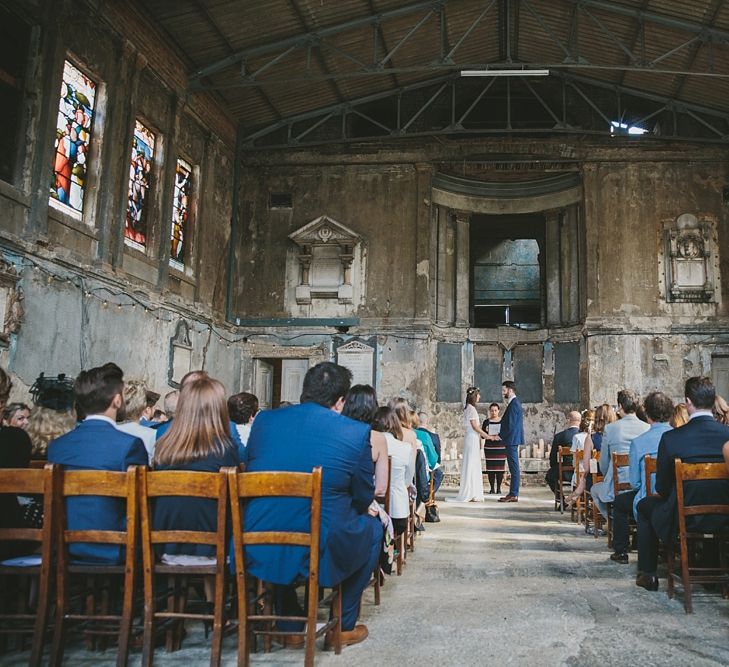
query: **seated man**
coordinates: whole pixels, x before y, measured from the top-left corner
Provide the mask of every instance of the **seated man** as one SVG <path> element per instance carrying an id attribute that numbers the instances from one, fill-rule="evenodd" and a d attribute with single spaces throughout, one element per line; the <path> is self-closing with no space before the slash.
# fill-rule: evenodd
<path id="1" fill-rule="evenodd" d="M 148 465 L 148 454 L 141 439 L 116 429 L 116 421 L 124 413 L 124 386 L 122 370 L 115 364 L 108 363 L 100 367 L 81 372 L 74 383 L 75 398 L 80 412 L 85 415 L 84 421 L 74 429 L 51 442 L 48 447 L 48 462 L 59 464 L 66 470 L 95 470 L 126 471 L 130 465 Z M 126 516 L 125 502 L 120 499 L 95 496 L 69 498 L 66 507 L 68 529 L 123 530 Z M 122 547 L 118 545 L 80 543 L 72 546 L 71 555 L 86 561 L 105 563 L 119 563 L 123 561 Z"/>
<path id="2" fill-rule="evenodd" d="M 631 441 L 648 430 L 650 426 L 635 415 L 640 403 L 638 395 L 633 390 L 623 389 L 617 394 L 619 420 L 610 424 L 605 427 L 599 464 L 600 471 L 604 476 L 604 480 L 593 485 L 591 491 L 593 501 L 603 517 L 607 518 L 607 505 L 614 500 L 613 474 L 618 474 L 620 482 L 627 482 L 627 467 L 616 471 L 612 470 L 612 453 L 625 454 L 629 453 Z"/>
<path id="3" fill-rule="evenodd" d="M 429 416 L 426 412 L 420 411 L 418 415 L 420 426 L 418 430 L 425 432 L 429 436 L 436 455 L 436 460 L 435 465 L 431 466 L 434 479 L 434 492 L 437 492 L 443 480 L 443 472 L 441 466 L 441 443 L 439 435 L 428 428 L 429 424 Z"/>
<path id="4" fill-rule="evenodd" d="M 246 447 L 252 426 L 254 420 L 259 411 L 259 402 L 257 397 L 253 394 L 246 392 L 242 392 L 229 397 L 227 402 L 230 418 L 235 427 L 241 443 L 244 449 Z"/>
<path id="5" fill-rule="evenodd" d="M 619 494 L 615 499 L 613 505 L 613 545 L 614 553 L 609 557 L 615 562 L 625 564 L 629 562 L 628 554 L 629 546 L 629 514 L 637 514 L 636 508 L 639 501 L 646 496 L 645 479 L 645 456 L 655 457 L 661 436 L 672 428 L 668 422 L 673 412 L 673 404 L 670 398 L 661 392 L 652 392 L 645 398 L 644 407 L 650 429 L 630 442 L 629 461 L 629 479 L 633 490 Z"/>
<path id="6" fill-rule="evenodd" d="M 677 525 L 677 505 L 675 471 L 675 459 L 680 458 L 685 462 L 699 462 L 722 461 L 722 448 L 729 439 L 729 427 L 715 421 L 712 411 L 715 399 L 715 388 L 709 377 L 690 377 L 685 384 L 685 400 L 690 421 L 680 428 L 669 430 L 662 435 L 658 447 L 655 489 L 658 495 L 643 498 L 637 505 L 638 543 L 638 573 L 635 584 L 651 591 L 658 591 L 657 564 L 659 539 L 666 543 L 674 539 Z M 710 481 L 685 485 L 685 504 L 729 504 L 725 484 Z M 690 530 L 708 533 L 724 527 L 724 517 L 694 517 L 689 526 Z"/>
<path id="7" fill-rule="evenodd" d="M 342 583 L 342 643 L 346 645 L 363 641 L 369 634 L 365 625 L 356 625 L 362 593 L 367 586 L 381 550 L 383 535 L 382 524 L 368 510 L 374 498 L 374 484 L 369 425 L 340 415 L 351 380 L 350 371 L 328 361 L 309 369 L 304 380 L 300 405 L 259 413 L 254 422 L 248 442 L 248 471 L 286 471 L 309 472 L 316 466 L 323 467 L 319 582 L 326 587 Z M 304 582 L 308 569 L 308 552 L 303 548 L 276 546 L 251 546 L 246 549 L 248 569 L 256 578 L 279 585 L 277 607 L 282 614 L 303 616 L 292 584 Z M 310 519 L 307 500 L 294 498 L 260 498 L 248 502 L 245 511 L 246 531 L 308 531 Z M 281 631 L 297 631 L 301 626 L 278 624 Z"/>
<path id="8" fill-rule="evenodd" d="M 546 481 L 552 491 L 556 494 L 558 487 L 558 451 L 560 446 L 571 446 L 573 437 L 578 433 L 581 420 L 581 414 L 577 411 L 570 411 L 567 416 L 567 428 L 554 435 L 550 451 L 550 467 L 546 475 Z M 569 481 L 572 476 L 572 472 L 569 472 L 563 481 Z"/>

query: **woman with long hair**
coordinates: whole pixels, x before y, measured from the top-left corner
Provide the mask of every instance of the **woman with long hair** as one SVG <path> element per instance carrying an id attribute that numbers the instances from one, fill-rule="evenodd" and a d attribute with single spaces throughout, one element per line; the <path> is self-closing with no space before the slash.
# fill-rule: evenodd
<path id="1" fill-rule="evenodd" d="M 402 441 L 402 429 L 399 418 L 390 407 L 381 407 L 376 410 L 372 423 L 373 431 L 382 434 L 385 440 L 388 454 L 392 461 L 390 475 L 390 515 L 396 535 L 402 533 L 407 525 L 409 510 L 409 489 L 412 484 L 415 464 L 411 446 Z"/>
<path id="2" fill-rule="evenodd" d="M 176 413 L 170 428 L 157 443 L 154 455 L 154 467 L 159 470 L 179 470 L 209 472 L 217 472 L 224 467 L 237 467 L 239 463 L 238 451 L 231 439 L 230 426 L 225 389 L 219 381 L 206 375 L 186 383 L 180 391 Z M 210 529 L 217 524 L 217 502 L 212 499 L 190 498 L 161 498 L 156 500 L 153 512 L 153 526 L 159 530 L 189 530 Z M 208 545 L 178 544 L 165 544 L 162 549 L 162 562 L 208 563 L 215 558 L 215 547 Z"/>
<path id="3" fill-rule="evenodd" d="M 15 402 L 7 405 L 4 409 L 2 415 L 2 425 L 25 429 L 27 428 L 30 415 L 30 407 L 24 403 L 19 402 Z"/>
<path id="4" fill-rule="evenodd" d="M 487 433 L 481 428 L 480 421 L 476 408 L 477 404 L 480 400 L 480 390 L 476 387 L 468 387 L 466 394 L 463 420 L 466 433 L 464 443 L 459 492 L 454 500 L 460 502 L 482 502 L 484 498 L 483 482 L 481 460 L 481 438 L 489 437 Z"/>
<path id="5" fill-rule="evenodd" d="M 372 424 L 378 405 L 375 389 L 369 385 L 358 384 L 351 387 L 347 393 L 341 415 L 368 424 Z M 375 497 L 382 497 L 386 493 L 388 481 L 388 451 L 387 444 L 383 435 L 375 430 L 370 430 L 370 441 L 374 467 Z"/>

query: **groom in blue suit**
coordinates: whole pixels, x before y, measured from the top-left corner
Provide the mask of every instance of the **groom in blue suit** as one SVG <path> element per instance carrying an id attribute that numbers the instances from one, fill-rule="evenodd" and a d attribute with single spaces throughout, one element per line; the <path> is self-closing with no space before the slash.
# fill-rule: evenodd
<path id="1" fill-rule="evenodd" d="M 520 401 L 516 395 L 516 385 L 513 381 L 507 380 L 502 383 L 502 394 L 508 405 L 501 421 L 500 437 L 506 446 L 507 461 L 511 477 L 509 494 L 500 498 L 498 502 L 518 502 L 520 482 L 520 474 L 518 450 L 519 445 L 524 444 L 523 410 Z"/>
<path id="2" fill-rule="evenodd" d="M 326 361 L 309 369 L 304 380 L 300 405 L 260 412 L 253 423 L 247 446 L 248 458 L 247 471 L 285 471 L 310 472 L 316 466 L 323 467 L 319 580 L 324 587 L 342 583 L 342 643 L 347 646 L 364 640 L 368 633 L 366 626 L 356 624 L 362 593 L 368 585 L 382 547 L 383 531 L 381 522 L 367 511 L 374 499 L 374 478 L 369 425 L 340 415 L 351 380 L 349 369 Z M 251 546 L 246 548 L 247 567 L 254 577 L 277 585 L 277 607 L 283 614 L 305 616 L 296 599 L 294 584 L 303 582 L 307 576 L 309 555 L 305 548 L 293 546 Z M 247 531 L 309 531 L 310 519 L 308 500 L 296 498 L 257 498 L 247 503 L 245 511 L 245 527 Z M 280 631 L 297 631 L 301 626 L 279 623 Z"/>
<path id="3" fill-rule="evenodd" d="M 122 370 L 115 363 L 108 363 L 102 366 L 81 372 L 74 383 L 75 402 L 79 412 L 86 417 L 75 429 L 51 442 L 48 448 L 48 462 L 61 465 L 65 470 L 93 470 L 126 471 L 130 465 L 148 465 L 148 455 L 141 439 L 117 429 L 115 425 L 118 417 L 123 419 L 124 407 L 123 390 L 124 386 Z M 69 498 L 66 503 L 67 522 L 69 530 L 123 530 L 126 519 L 125 500 L 96 496 L 80 496 Z M 84 561 L 117 564 L 123 561 L 122 546 L 107 544 L 75 543 L 70 549 L 70 553 L 76 558 Z"/>

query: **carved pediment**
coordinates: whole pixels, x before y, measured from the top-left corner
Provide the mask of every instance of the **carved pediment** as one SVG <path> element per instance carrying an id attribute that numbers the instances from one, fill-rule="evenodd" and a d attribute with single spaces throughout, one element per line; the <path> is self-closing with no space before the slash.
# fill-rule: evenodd
<path id="1" fill-rule="evenodd" d="M 326 215 L 322 215 L 308 223 L 299 229 L 289 235 L 289 238 L 300 247 L 330 244 L 335 245 L 354 245 L 360 242 L 361 238 L 358 234 L 341 223 L 333 219 Z"/>

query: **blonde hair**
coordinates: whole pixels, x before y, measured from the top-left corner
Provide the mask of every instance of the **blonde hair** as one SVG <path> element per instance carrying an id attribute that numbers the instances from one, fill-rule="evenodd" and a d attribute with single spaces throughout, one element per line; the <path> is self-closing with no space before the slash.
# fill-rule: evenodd
<path id="1" fill-rule="evenodd" d="M 388 405 L 395 413 L 400 423 L 402 428 L 409 429 L 411 428 L 411 424 L 410 417 L 411 407 L 407 399 L 400 397 L 389 400 Z"/>
<path id="2" fill-rule="evenodd" d="M 41 406 L 37 406 L 32 409 L 26 431 L 32 443 L 32 450 L 31 457 L 36 458 L 46 458 L 48 444 L 53 440 L 74 429 L 76 425 L 76 415 L 74 411 L 59 411 Z"/>
<path id="3" fill-rule="evenodd" d="M 157 442 L 154 459 L 155 464 L 166 466 L 178 465 L 205 458 L 212 455 L 222 456 L 227 448 L 232 446 L 229 417 L 225 390 L 222 383 L 206 375 L 187 382 L 180 391 L 178 405 L 171 427 Z"/>
<path id="4" fill-rule="evenodd" d="M 594 418 L 595 421 L 594 426 L 594 432 L 598 433 L 602 433 L 607 425 L 616 421 L 617 420 L 617 416 L 613 407 L 606 403 L 600 405 L 595 409 Z"/>
<path id="5" fill-rule="evenodd" d="M 147 389 L 145 383 L 135 380 L 125 382 L 123 391 L 123 395 L 125 403 L 125 413 L 127 421 L 138 421 L 147 406 Z"/>
<path id="6" fill-rule="evenodd" d="M 672 416 L 669 421 L 670 425 L 674 428 L 678 428 L 688 423 L 689 419 L 687 408 L 685 403 L 677 403 L 674 407 Z"/>
<path id="7" fill-rule="evenodd" d="M 725 425 L 729 424 L 729 406 L 724 398 L 717 394 L 715 399 L 714 406 L 712 411 L 716 420 Z"/>

